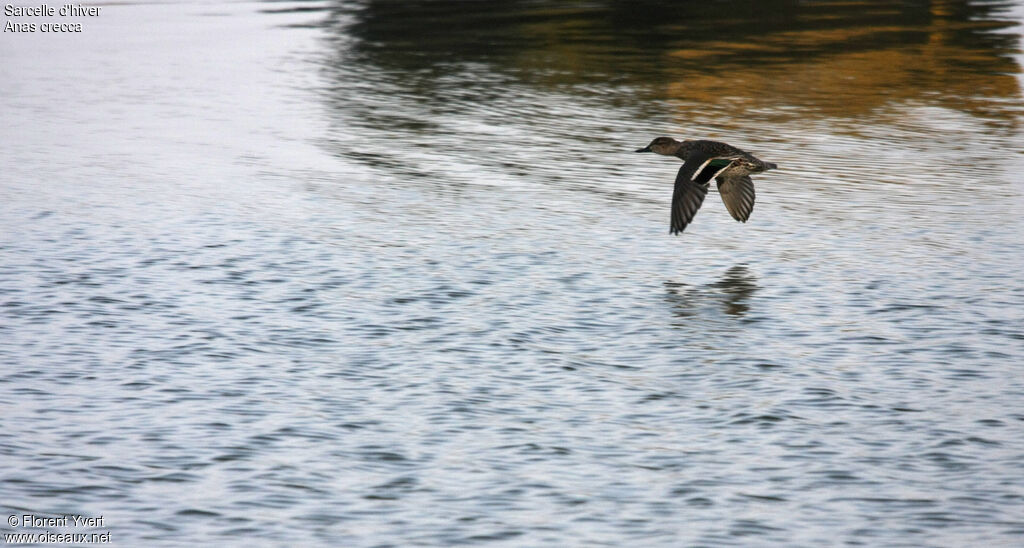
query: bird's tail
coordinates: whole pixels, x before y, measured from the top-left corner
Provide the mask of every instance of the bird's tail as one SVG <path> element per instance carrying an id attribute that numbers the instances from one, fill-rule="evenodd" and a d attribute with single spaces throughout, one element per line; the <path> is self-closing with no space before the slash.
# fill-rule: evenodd
<path id="1" fill-rule="evenodd" d="M 766 169 L 777 169 L 778 167 L 776 163 L 766 162 L 765 163 Z"/>

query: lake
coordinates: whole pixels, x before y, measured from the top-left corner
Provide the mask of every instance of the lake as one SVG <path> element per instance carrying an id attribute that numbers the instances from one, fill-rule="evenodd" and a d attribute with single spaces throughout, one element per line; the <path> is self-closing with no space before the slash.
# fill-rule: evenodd
<path id="1" fill-rule="evenodd" d="M 113 545 L 382 546 L 1018 546 L 1024 538 L 1024 162 L 1020 4 L 999 1 L 847 2 L 505 2 L 321 1 L 109 3 L 96 16 L 7 18 L 22 23 L 81 23 L 82 32 L 0 34 L 0 454 L 4 534 L 108 533 Z M 660 136 L 726 141 L 780 167 L 754 177 L 758 201 L 746 224 L 731 219 L 714 188 L 683 235 L 667 233 L 677 159 L 632 152 Z"/>

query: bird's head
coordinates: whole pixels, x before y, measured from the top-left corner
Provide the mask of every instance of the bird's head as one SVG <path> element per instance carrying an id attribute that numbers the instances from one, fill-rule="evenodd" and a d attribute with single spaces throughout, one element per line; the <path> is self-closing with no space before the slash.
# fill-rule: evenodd
<path id="1" fill-rule="evenodd" d="M 670 137 L 656 137 L 650 144 L 643 148 L 635 150 L 636 153 L 647 152 L 652 152 L 663 155 L 676 155 L 682 145 L 682 143 Z"/>

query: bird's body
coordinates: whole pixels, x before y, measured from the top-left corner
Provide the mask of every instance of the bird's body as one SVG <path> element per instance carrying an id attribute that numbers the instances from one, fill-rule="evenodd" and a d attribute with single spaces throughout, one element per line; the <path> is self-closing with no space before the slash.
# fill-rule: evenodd
<path id="1" fill-rule="evenodd" d="M 690 223 L 702 204 L 712 178 L 716 180 L 719 192 L 731 216 L 738 221 L 746 222 L 752 211 L 755 198 L 754 185 L 749 175 L 777 168 L 776 164 L 763 161 L 742 150 L 722 142 L 706 140 L 677 141 L 668 137 L 660 137 L 655 139 L 646 147 L 635 152 L 649 152 L 678 157 L 684 162 L 677 175 L 673 194 L 670 233 L 679 234 Z"/>

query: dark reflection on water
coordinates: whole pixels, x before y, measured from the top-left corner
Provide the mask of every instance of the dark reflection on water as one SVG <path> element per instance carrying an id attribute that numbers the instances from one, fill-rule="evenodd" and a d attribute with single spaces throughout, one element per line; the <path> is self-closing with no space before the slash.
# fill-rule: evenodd
<path id="1" fill-rule="evenodd" d="M 594 156 L 614 157 L 660 133 L 721 139 L 745 146 L 784 166 L 774 180 L 799 174 L 804 181 L 825 185 L 815 171 L 865 181 L 914 182 L 944 162 L 988 162 L 1000 146 L 1021 150 L 1016 138 L 1022 111 L 1017 54 L 1020 45 L 1008 2 L 853 2 L 576 3 L 364 2 L 334 4 L 323 23 L 330 37 L 324 65 L 331 130 L 321 144 L 334 155 L 410 179 L 434 182 L 451 190 L 461 184 L 539 184 L 603 194 L 615 201 L 636 172 L 654 178 L 636 157 L 594 162 Z M 969 123 L 997 140 L 973 144 L 961 134 Z M 933 138 L 935 155 L 907 145 Z M 655 199 L 633 187 L 629 201 Z M 920 154 L 914 161 L 924 168 L 905 166 L 909 154 Z M 809 151 L 811 162 L 799 155 L 798 149 Z"/>
<path id="2" fill-rule="evenodd" d="M 613 2 L 570 3 L 517 1 L 499 4 L 447 1 L 345 3 L 332 24 L 343 34 L 345 56 L 340 63 L 377 65 L 385 77 L 414 92 L 445 95 L 466 84 L 484 101 L 503 92 L 499 87 L 487 89 L 493 75 L 474 83 L 470 78 L 445 79 L 445 75 L 460 74 L 466 64 L 481 63 L 486 71 L 513 76 L 516 81 L 557 88 L 571 85 L 575 91 L 608 92 L 614 87 L 630 93 L 618 100 L 646 101 L 672 98 L 683 112 L 718 110 L 771 119 L 759 109 L 802 108 L 824 116 L 861 116 L 892 101 L 914 100 L 1007 120 L 1014 107 L 1000 103 L 1019 97 L 1016 33 L 1006 31 L 1019 23 L 1006 13 L 1013 2 L 890 2 L 884 1 L 806 2 L 770 0 L 763 2 Z"/>
<path id="3" fill-rule="evenodd" d="M 745 264 L 730 267 L 719 280 L 699 287 L 691 287 L 681 282 L 665 282 L 667 301 L 673 305 L 673 313 L 683 319 L 701 315 L 707 311 L 701 310 L 709 303 L 718 304 L 723 312 L 729 316 L 742 317 L 749 311 L 749 298 L 759 289 L 756 278 Z"/>

